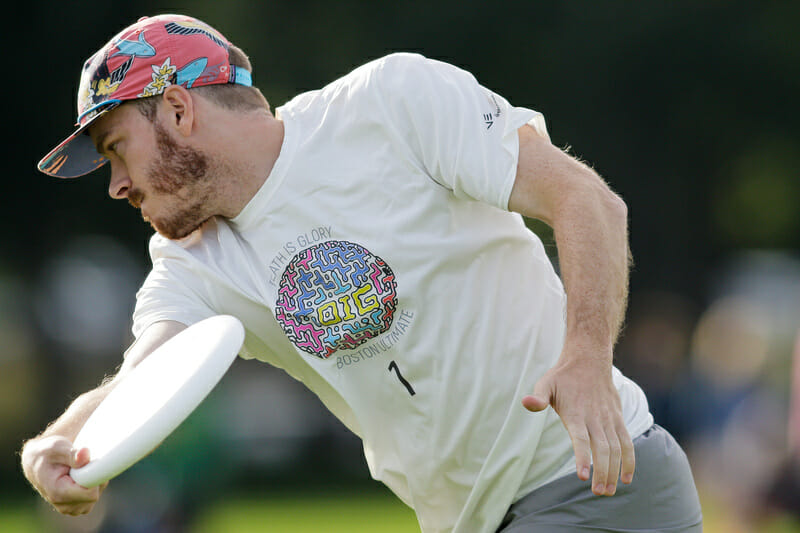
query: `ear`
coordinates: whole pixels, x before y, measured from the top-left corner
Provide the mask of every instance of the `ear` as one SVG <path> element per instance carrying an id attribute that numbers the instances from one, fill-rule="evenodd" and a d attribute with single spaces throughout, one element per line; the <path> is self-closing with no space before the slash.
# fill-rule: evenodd
<path id="1" fill-rule="evenodd" d="M 183 136 L 189 136 L 192 132 L 195 119 L 194 115 L 195 111 L 194 100 L 190 92 L 185 88 L 179 85 L 171 85 L 166 88 L 162 94 L 162 108 L 164 115 L 166 125 L 170 126 Z"/>

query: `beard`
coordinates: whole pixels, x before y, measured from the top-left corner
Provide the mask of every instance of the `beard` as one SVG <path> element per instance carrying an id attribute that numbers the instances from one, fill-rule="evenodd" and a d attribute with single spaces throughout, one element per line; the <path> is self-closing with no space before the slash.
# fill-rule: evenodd
<path id="1" fill-rule="evenodd" d="M 168 214 L 144 218 L 159 233 L 169 239 L 178 240 L 188 236 L 210 218 L 209 209 L 210 189 L 208 185 L 211 181 L 209 157 L 204 153 L 186 145 L 179 144 L 159 123 L 155 121 L 154 130 L 158 153 L 147 169 L 147 179 L 149 187 L 157 194 L 173 197 L 173 206 Z M 133 188 L 128 193 L 128 201 L 133 207 L 140 208 L 144 193 L 139 189 Z"/>

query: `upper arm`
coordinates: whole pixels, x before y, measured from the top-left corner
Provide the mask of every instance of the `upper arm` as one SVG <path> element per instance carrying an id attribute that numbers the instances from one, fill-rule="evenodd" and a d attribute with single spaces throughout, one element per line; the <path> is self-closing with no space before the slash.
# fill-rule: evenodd
<path id="1" fill-rule="evenodd" d="M 416 55 L 396 54 L 384 59 L 374 77 L 376 93 L 381 95 L 380 106 L 383 122 L 410 159 L 435 182 L 452 192 L 457 198 L 480 201 L 505 210 L 513 181 L 517 156 L 517 128 L 531 121 L 544 126 L 544 118 L 535 111 L 513 106 L 500 95 L 480 84 L 472 74 L 453 65 Z"/>
<path id="2" fill-rule="evenodd" d="M 624 209 L 624 205 L 619 197 L 613 193 L 600 176 L 587 166 L 553 145 L 546 137 L 540 134 L 528 124 L 518 129 L 519 143 L 519 151 L 516 176 L 509 199 L 508 208 L 525 216 L 542 220 L 553 228 L 571 207 L 593 205 L 609 206 L 614 209 Z"/>
<path id="3" fill-rule="evenodd" d="M 147 327 L 144 331 L 125 352 L 123 364 L 115 380 L 124 376 L 149 355 L 165 342 L 181 331 L 188 327 L 180 322 L 172 321 L 159 321 Z"/>

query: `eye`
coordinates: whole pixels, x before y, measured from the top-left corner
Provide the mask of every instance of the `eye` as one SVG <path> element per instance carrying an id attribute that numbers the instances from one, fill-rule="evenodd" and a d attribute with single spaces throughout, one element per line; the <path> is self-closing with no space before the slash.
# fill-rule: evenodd
<path id="1" fill-rule="evenodd" d="M 122 159 L 122 157 L 118 150 L 119 150 L 120 146 L 119 145 L 119 141 L 115 141 L 110 143 L 105 146 L 104 151 L 102 155 L 107 158 L 115 157 L 116 158 Z"/>

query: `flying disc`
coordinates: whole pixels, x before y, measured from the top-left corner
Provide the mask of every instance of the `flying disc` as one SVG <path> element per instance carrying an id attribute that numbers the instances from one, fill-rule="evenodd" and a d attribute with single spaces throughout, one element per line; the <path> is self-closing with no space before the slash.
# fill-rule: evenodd
<path id="1" fill-rule="evenodd" d="M 239 320 L 229 315 L 218 315 L 193 324 L 161 345 L 136 366 L 112 390 L 89 417 L 74 441 L 74 449 L 89 448 L 90 462 L 80 468 L 70 469 L 70 476 L 79 484 L 87 488 L 99 485 L 120 474 L 152 451 L 190 415 L 218 383 L 232 364 L 244 341 L 244 328 Z"/>

